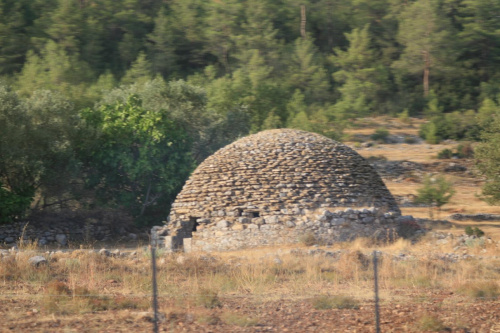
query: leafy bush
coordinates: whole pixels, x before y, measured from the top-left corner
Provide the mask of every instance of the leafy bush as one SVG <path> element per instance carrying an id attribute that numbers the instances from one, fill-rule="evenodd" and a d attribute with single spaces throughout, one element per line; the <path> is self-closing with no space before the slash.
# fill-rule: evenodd
<path id="1" fill-rule="evenodd" d="M 447 148 L 440 151 L 437 156 L 438 159 L 449 159 L 453 157 L 453 153 L 451 149 L 450 149 Z"/>
<path id="2" fill-rule="evenodd" d="M 466 142 L 461 144 L 457 146 L 455 152 L 452 150 L 447 148 L 440 151 L 437 156 L 438 159 L 449 159 L 453 157 L 462 158 L 472 158 L 474 155 L 474 150 L 471 144 L 471 143 Z"/>
<path id="3" fill-rule="evenodd" d="M 371 139 L 377 141 L 382 142 L 386 142 L 387 139 L 389 135 L 389 131 L 385 128 L 381 127 L 383 128 L 379 128 L 371 135 Z"/>
<path id="4" fill-rule="evenodd" d="M 22 216 L 29 207 L 33 199 L 33 190 L 23 191 L 26 193 L 19 193 L 17 194 L 10 191 L 4 187 L 0 181 L 0 224 L 5 223 L 9 223 Z"/>
<path id="5" fill-rule="evenodd" d="M 419 135 L 429 143 L 436 144 L 446 139 L 461 140 L 465 139 L 474 140 L 478 140 L 478 126 L 476 118 L 476 113 L 473 111 L 460 112 L 456 111 L 451 113 L 437 115 L 431 118 L 428 123 L 421 125 Z"/>

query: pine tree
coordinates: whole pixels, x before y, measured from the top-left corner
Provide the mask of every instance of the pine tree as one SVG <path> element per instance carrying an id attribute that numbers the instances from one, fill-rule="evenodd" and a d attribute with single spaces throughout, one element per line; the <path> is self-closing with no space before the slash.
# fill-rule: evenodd
<path id="1" fill-rule="evenodd" d="M 46 31 L 49 37 L 59 45 L 69 55 L 80 54 L 81 43 L 80 40 L 82 38 L 83 28 L 83 17 L 81 9 L 78 7 L 77 2 L 70 0 L 59 0 L 55 11 L 51 13 L 50 24 Z"/>
<path id="2" fill-rule="evenodd" d="M 298 38 L 293 45 L 293 51 L 288 68 L 288 72 L 286 84 L 289 86 L 291 91 L 298 89 L 303 93 L 306 103 L 316 103 L 321 104 L 325 102 L 329 99 L 329 84 L 326 71 L 323 66 L 322 60 L 315 47 L 311 38 Z"/>
<path id="3" fill-rule="evenodd" d="M 30 37 L 27 31 L 31 22 L 29 22 L 29 12 L 27 4 L 23 1 L 14 1 L 0 0 L 0 75 L 7 74 L 12 74 L 21 70 L 24 61 L 26 53 L 30 46 L 29 39 Z"/>
<path id="4" fill-rule="evenodd" d="M 458 8 L 459 14 L 459 22 L 462 26 L 462 30 L 458 34 L 461 45 L 460 51 L 462 61 L 466 70 L 473 70 L 476 78 L 487 83 L 492 77 L 498 77 L 498 68 L 500 60 L 500 17 L 498 13 L 500 12 L 500 2 L 493 0 L 464 0 Z"/>
<path id="5" fill-rule="evenodd" d="M 217 61 L 225 73 L 228 74 L 234 69 L 232 65 L 232 54 L 235 50 L 234 41 L 233 37 L 238 34 L 239 27 L 238 23 L 241 21 L 242 13 L 242 9 L 241 2 L 237 0 L 229 0 L 222 2 L 209 2 L 208 9 L 208 14 L 206 18 L 207 26 L 206 36 L 207 40 L 205 46 L 206 50 L 216 57 Z"/>
<path id="6" fill-rule="evenodd" d="M 141 52 L 136 60 L 131 67 L 125 74 L 121 81 L 122 84 L 135 84 L 133 83 L 142 84 L 151 80 L 153 77 L 152 67 L 150 62 L 146 58 L 145 53 Z"/>
<path id="7" fill-rule="evenodd" d="M 173 74 L 178 71 L 177 58 L 175 51 L 175 46 L 174 25 L 171 21 L 166 9 L 162 7 L 155 20 L 155 26 L 153 32 L 147 36 L 150 43 L 148 46 L 149 52 L 151 59 L 153 73 L 160 73 L 165 78 Z"/>
<path id="8" fill-rule="evenodd" d="M 393 67 L 411 75 L 422 74 L 423 93 L 425 97 L 428 95 L 430 90 L 430 83 L 431 71 L 445 71 L 454 60 L 454 54 L 452 34 L 453 30 L 446 18 L 441 16 L 438 7 L 438 2 L 435 0 L 418 0 L 413 3 L 408 5 L 399 18 L 399 27 L 398 40 L 404 47 L 403 53 L 398 61 L 394 62 Z"/>
<path id="9" fill-rule="evenodd" d="M 340 100 L 335 105 L 336 113 L 341 119 L 354 118 L 354 117 L 365 116 L 374 110 L 374 106 L 377 95 L 387 81 L 387 74 L 381 65 L 377 65 L 377 58 L 370 45 L 369 27 L 367 24 L 362 30 L 356 29 L 345 35 L 349 42 L 349 48 L 345 51 L 338 48 L 334 49 L 335 55 L 329 59 L 340 69 L 333 73 L 333 78 L 342 85 L 339 89 L 341 96 Z"/>
<path id="10" fill-rule="evenodd" d="M 482 196 L 489 204 L 496 204 L 500 203 L 500 107 L 492 102 L 484 102 L 482 111 L 480 112 L 479 121 L 483 128 L 481 135 L 482 142 L 475 150 L 474 155 L 476 164 L 481 174 L 485 176 L 487 180 L 482 189 Z"/>
<path id="11" fill-rule="evenodd" d="M 86 63 L 79 60 L 77 55 L 69 56 L 64 49 L 52 41 L 48 41 L 40 56 L 29 50 L 27 56 L 27 60 L 20 74 L 17 78 L 16 84 L 22 96 L 30 96 L 35 90 L 44 89 L 58 91 L 78 102 L 81 103 L 84 98 L 84 93 L 88 84 L 93 78 L 93 74 Z"/>

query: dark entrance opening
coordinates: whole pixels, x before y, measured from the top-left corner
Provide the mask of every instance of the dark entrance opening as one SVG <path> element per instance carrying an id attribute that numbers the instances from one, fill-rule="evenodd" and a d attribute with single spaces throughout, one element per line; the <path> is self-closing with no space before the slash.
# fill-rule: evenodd
<path id="1" fill-rule="evenodd" d="M 251 216 L 254 218 L 260 217 L 260 213 L 258 212 L 251 212 Z"/>
<path id="2" fill-rule="evenodd" d="M 197 220 L 199 218 L 195 217 L 190 217 L 191 232 L 193 232 L 197 231 L 197 226 L 199 226 L 199 222 L 198 224 Z"/>

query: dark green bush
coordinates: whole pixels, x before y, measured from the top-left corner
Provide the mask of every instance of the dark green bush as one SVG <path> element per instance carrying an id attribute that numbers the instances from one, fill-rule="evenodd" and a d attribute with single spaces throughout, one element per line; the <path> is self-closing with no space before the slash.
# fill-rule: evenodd
<path id="1" fill-rule="evenodd" d="M 379 128 L 371 135 L 371 139 L 375 141 L 386 142 L 389 132 L 387 129 L 382 127 L 383 128 Z"/>
<path id="2" fill-rule="evenodd" d="M 468 225 L 465 229 L 465 231 L 466 235 L 471 236 L 474 234 L 473 228 L 469 226 Z"/>
<path id="3" fill-rule="evenodd" d="M 474 155 L 474 150 L 471 143 L 467 142 L 466 142 L 457 146 L 456 151 L 457 149 L 457 157 L 462 158 L 472 158 Z"/>
<path id="4" fill-rule="evenodd" d="M 467 226 L 465 229 L 465 231 L 466 235 L 470 236 L 475 235 L 473 236 L 481 237 L 485 235 L 484 231 L 483 231 L 477 227 L 472 228 L 471 226 Z"/>
<path id="5" fill-rule="evenodd" d="M 478 237 L 480 237 L 484 236 L 485 232 L 484 234 L 484 231 L 483 231 L 477 227 L 475 227 L 474 230 L 474 235 Z"/>
<path id="6" fill-rule="evenodd" d="M 478 131 L 478 124 L 476 118 L 476 113 L 473 111 L 460 112 L 456 111 L 451 113 L 441 114 L 432 117 L 428 123 L 421 125 L 419 135 L 429 143 L 436 144 L 446 139 L 459 140 L 479 140 Z"/>
<path id="7" fill-rule="evenodd" d="M 33 194 L 31 190 L 24 191 L 25 193 L 16 194 L 10 191 L 0 182 L 0 224 L 4 223 L 8 223 L 13 221 L 18 218 L 23 216 L 25 212 L 30 206 L 33 199 Z"/>
<path id="8" fill-rule="evenodd" d="M 437 156 L 438 159 L 449 159 L 453 157 L 453 151 L 447 148 L 440 151 Z"/>

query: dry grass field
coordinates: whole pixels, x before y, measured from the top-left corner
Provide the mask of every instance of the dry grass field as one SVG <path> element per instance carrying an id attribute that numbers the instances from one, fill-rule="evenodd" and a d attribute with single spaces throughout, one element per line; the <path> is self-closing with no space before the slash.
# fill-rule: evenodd
<path id="1" fill-rule="evenodd" d="M 456 236 L 446 241 L 437 240 L 433 231 L 415 242 L 400 238 L 393 243 L 374 243 L 367 238 L 328 247 L 298 245 L 276 248 L 266 248 L 218 253 L 167 254 L 158 252 L 158 285 L 161 332 L 375 332 L 373 251 L 379 251 L 380 324 L 382 332 L 500 332 L 500 222 L 449 221 L 452 223 L 431 225 L 434 231 Z M 17 253 L 5 253 L 0 259 L 0 332 L 151 332 L 151 256 L 147 248 L 141 247 L 120 256 L 105 256 L 88 248 L 48 254 L 32 244 Z M 457 193 L 442 210 L 441 218 L 453 213 L 500 213 L 500 208 L 487 205 L 476 197 L 482 181 L 471 173 L 445 173 L 454 184 Z M 407 160 L 425 164 L 430 172 L 439 173 L 435 156 L 443 148 L 457 146 L 452 143 L 446 145 L 408 144 L 382 144 L 357 150 L 364 156 L 384 156 L 389 160 Z M 419 120 L 413 120 L 413 127 L 388 118 L 368 119 L 365 124 L 347 132 L 353 134 L 370 135 L 377 127 L 386 126 L 392 135 L 416 135 Z M 413 195 L 421 185 L 419 177 L 410 176 L 399 179 L 384 179 L 393 195 Z M 471 240 L 457 250 L 454 241 L 468 225 L 480 227 L 491 240 Z M 428 207 L 402 207 L 403 214 L 428 218 Z M 37 253 L 47 258 L 47 263 L 34 266 L 27 261 Z M 450 160 L 444 162 L 463 163 L 472 169 L 472 161 Z"/>

